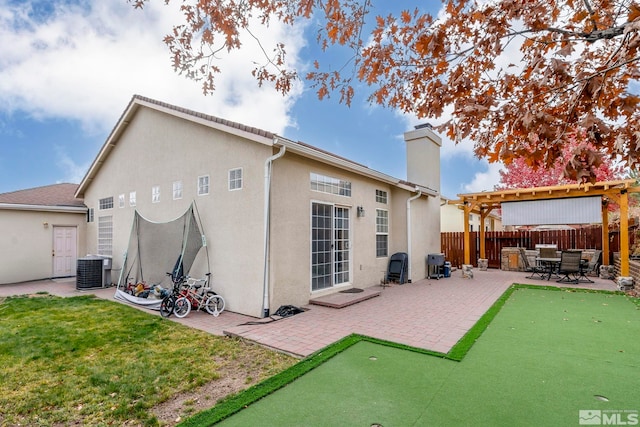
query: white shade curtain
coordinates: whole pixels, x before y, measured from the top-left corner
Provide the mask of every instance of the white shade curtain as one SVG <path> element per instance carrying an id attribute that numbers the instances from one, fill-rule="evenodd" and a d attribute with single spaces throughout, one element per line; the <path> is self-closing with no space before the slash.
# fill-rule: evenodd
<path id="1" fill-rule="evenodd" d="M 505 202 L 501 203 L 503 225 L 511 225 L 515 226 L 530 225 L 548 225 L 581 224 L 602 223 L 601 198 L 599 195 L 594 197 L 586 197 L 509 202 Z"/>

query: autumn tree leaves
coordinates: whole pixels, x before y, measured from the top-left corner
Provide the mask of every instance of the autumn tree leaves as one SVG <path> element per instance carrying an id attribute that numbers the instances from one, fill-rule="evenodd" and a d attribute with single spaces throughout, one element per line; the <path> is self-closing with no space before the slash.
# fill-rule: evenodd
<path id="1" fill-rule="evenodd" d="M 503 0 L 483 1 L 457 0 L 445 1 L 438 17 L 422 12 L 418 1 L 415 9 L 382 16 L 374 14 L 375 0 L 173 0 L 180 2 L 184 18 L 165 38 L 176 70 L 201 82 L 205 94 L 215 90 L 215 77 L 221 70 L 216 62 L 216 51 L 242 49 L 240 34 L 252 32 L 252 25 L 266 25 L 276 20 L 291 26 L 312 19 L 323 24 L 317 29 L 316 40 L 321 49 L 346 48 L 352 53 L 348 63 L 330 67 L 317 59 L 312 70 L 300 75 L 301 71 L 287 68 L 286 46 L 281 43 L 263 49 L 264 56 L 252 72 L 259 84 L 270 83 L 283 94 L 288 94 L 295 79 L 305 79 L 316 91 L 320 99 L 337 94 L 345 105 L 352 101 L 356 90 L 367 90 L 371 102 L 424 118 L 448 118 L 437 129 L 455 140 L 468 139 L 474 142 L 476 155 L 508 165 L 517 159 L 534 168 L 554 168 L 558 162 L 562 162 L 566 177 L 581 181 L 594 181 L 603 156 L 613 159 L 619 158 L 632 167 L 640 163 L 640 68 L 640 6 L 632 0 Z M 568 159 L 564 149 L 572 135 L 584 134 L 585 148 Z M 143 7 L 146 0 L 129 0 L 135 7 Z"/>

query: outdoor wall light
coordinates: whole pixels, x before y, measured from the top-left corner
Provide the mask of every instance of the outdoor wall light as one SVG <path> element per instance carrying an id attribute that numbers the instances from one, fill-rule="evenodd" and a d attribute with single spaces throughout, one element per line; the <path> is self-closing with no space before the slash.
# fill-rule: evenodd
<path id="1" fill-rule="evenodd" d="M 365 211 L 363 207 L 364 206 L 358 206 L 357 209 L 357 217 L 364 217 L 365 215 Z"/>
<path id="2" fill-rule="evenodd" d="M 46 230 L 47 227 L 48 229 L 49 223 L 45 221 L 44 223 L 43 221 L 43 226 Z"/>

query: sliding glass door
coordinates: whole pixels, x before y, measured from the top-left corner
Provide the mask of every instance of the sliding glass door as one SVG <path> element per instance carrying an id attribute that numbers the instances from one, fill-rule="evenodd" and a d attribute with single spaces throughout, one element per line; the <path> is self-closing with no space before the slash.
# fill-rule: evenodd
<path id="1" fill-rule="evenodd" d="M 349 282 L 350 278 L 350 209 L 346 207 L 320 203 L 312 203 L 311 221 L 312 223 L 311 236 L 312 291 L 326 289 L 339 284 Z"/>

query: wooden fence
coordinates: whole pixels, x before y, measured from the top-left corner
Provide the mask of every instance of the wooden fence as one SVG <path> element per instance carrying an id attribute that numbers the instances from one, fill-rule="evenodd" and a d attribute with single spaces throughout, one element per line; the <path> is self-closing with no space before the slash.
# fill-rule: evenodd
<path id="1" fill-rule="evenodd" d="M 600 225 L 585 228 L 565 230 L 527 230 L 492 232 L 485 232 L 485 256 L 488 260 L 490 268 L 500 268 L 501 258 L 501 251 L 503 247 L 523 247 L 527 249 L 534 249 L 539 244 L 556 244 L 559 250 L 576 249 L 602 249 L 602 229 Z M 445 255 L 445 259 L 455 266 L 461 266 L 464 262 L 464 232 L 446 232 L 441 234 L 441 250 Z M 472 264 L 476 266 L 479 255 L 479 232 L 470 232 L 472 244 L 470 251 Z M 619 251 L 619 239 L 615 238 L 619 234 L 616 230 L 609 233 L 610 239 L 610 253 Z M 630 230 L 630 241 L 635 234 Z"/>

